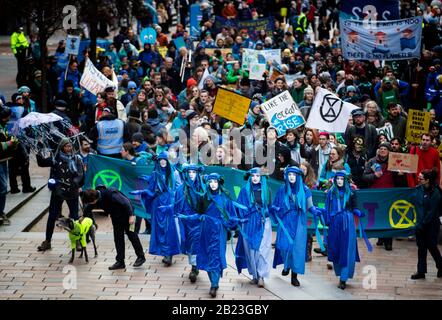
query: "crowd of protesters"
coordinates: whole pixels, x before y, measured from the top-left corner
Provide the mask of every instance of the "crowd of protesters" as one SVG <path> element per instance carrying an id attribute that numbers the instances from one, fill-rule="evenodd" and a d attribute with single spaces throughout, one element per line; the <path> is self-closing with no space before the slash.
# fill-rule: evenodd
<path id="1" fill-rule="evenodd" d="M 13 112 L 10 123 L 32 111 L 41 111 L 41 68 L 45 68 L 48 75 L 48 102 L 54 112 L 68 120 L 84 134 L 81 156 L 85 165 L 91 148 L 101 155 L 124 159 L 139 164 L 149 163 L 165 151 L 170 157 L 205 165 L 226 166 L 246 170 L 259 166 L 267 170 L 270 163 L 260 163 L 255 155 L 262 154 L 271 160 L 270 177 L 284 181 L 284 169 L 293 165 L 305 170 L 305 181 L 310 189 L 326 190 L 332 186 L 334 174 L 343 170 L 350 176 L 353 189 L 414 187 L 420 184 L 424 170 L 435 170 L 434 184 L 440 186 L 440 155 L 442 108 L 442 58 L 441 1 L 418 1 L 417 8 L 412 8 L 409 1 L 402 1 L 401 16 L 423 15 L 424 20 L 421 58 L 389 62 L 348 60 L 343 57 L 339 32 L 339 6 L 333 1 L 245 1 L 216 1 L 202 3 L 201 37 L 191 37 L 187 20 L 189 7 L 181 0 L 179 24 L 174 29 L 170 2 L 157 0 L 158 24 L 153 26 L 157 33 L 157 41 L 154 45 L 140 43 L 136 30 L 124 26 L 107 49 L 99 52 L 96 67 L 111 80 L 113 68 L 118 76 L 118 90 L 111 86 L 94 96 L 79 86 L 88 51 L 82 52 L 81 62 L 65 54 L 65 42 L 61 41 L 54 55 L 49 57 L 45 66 L 38 65 L 32 54 L 27 56 L 21 52 L 31 46 L 20 37 L 22 45 L 14 49 L 19 64 L 18 89 L 9 102 L 3 101 Z M 289 130 L 279 139 L 277 133 L 261 112 L 260 104 L 288 89 L 307 121 L 318 87 L 334 92 L 343 100 L 360 107 L 352 113 L 346 133 L 336 133 L 301 127 Z M 275 76 L 271 63 L 267 64 L 264 80 L 250 80 L 248 72 L 242 68 L 242 53 L 246 49 L 281 49 L 282 73 Z M 243 123 L 238 124 L 213 113 L 218 87 L 224 87 L 251 99 L 250 107 Z M 246 29 L 226 27 L 215 33 L 214 17 L 219 15 L 227 19 L 249 20 L 271 15 L 276 18 L 273 32 L 260 31 L 258 38 L 252 38 Z M 406 141 L 406 123 L 410 108 L 430 112 L 431 120 L 428 132 L 422 135 L 420 144 Z M 387 170 L 389 152 L 411 153 L 419 155 L 418 174 L 409 174 Z M 388 136 L 378 131 L 388 123 L 392 125 L 393 136 Z M 384 238 L 377 242 L 388 250 L 392 250 L 392 239 Z M 186 46 L 177 50 L 173 39 L 183 37 Z M 232 48 L 231 52 L 224 56 L 218 49 Z M 288 18 L 281 17 L 281 8 L 287 8 Z M 168 47 L 165 56 L 160 53 L 159 47 Z M 291 84 L 284 74 L 296 77 Z M 233 134 L 240 134 L 240 139 L 229 139 Z M 214 49 L 214 54 L 207 54 L 206 49 Z M 5 154 L 2 159 L 11 158 Z"/>

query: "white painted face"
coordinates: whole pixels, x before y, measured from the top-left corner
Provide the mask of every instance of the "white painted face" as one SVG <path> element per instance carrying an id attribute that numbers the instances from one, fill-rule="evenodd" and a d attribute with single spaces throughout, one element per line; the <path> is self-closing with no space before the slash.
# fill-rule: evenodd
<path id="1" fill-rule="evenodd" d="M 197 174 L 198 173 L 194 170 L 189 170 L 188 173 L 188 175 L 191 180 L 191 181 L 195 181 Z"/>
<path id="2" fill-rule="evenodd" d="M 288 175 L 288 181 L 293 184 L 296 183 L 296 174 L 292 172 L 289 172 Z"/>
<path id="3" fill-rule="evenodd" d="M 259 184 L 261 181 L 261 175 L 257 173 L 253 174 L 252 173 L 251 180 L 254 185 L 255 184 Z"/>
<path id="4" fill-rule="evenodd" d="M 213 179 L 209 181 L 209 187 L 210 187 L 212 191 L 214 191 L 218 190 L 219 184 L 218 180 L 215 180 Z"/>
<path id="5" fill-rule="evenodd" d="M 159 161 L 161 167 L 163 168 L 167 167 L 167 160 L 163 159 L 161 159 L 160 162 Z"/>
<path id="6" fill-rule="evenodd" d="M 340 177 L 336 177 L 336 183 L 338 187 L 343 187 L 344 185 L 344 177 L 338 176 Z"/>

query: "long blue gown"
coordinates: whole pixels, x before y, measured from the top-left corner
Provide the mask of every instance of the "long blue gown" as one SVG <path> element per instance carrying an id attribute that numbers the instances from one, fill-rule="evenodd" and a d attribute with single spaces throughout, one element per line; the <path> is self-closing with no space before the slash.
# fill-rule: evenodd
<path id="1" fill-rule="evenodd" d="M 238 198 L 238 203 L 248 208 L 239 211 L 240 219 L 248 219 L 242 225 L 242 231 L 239 236 L 235 252 L 236 260 L 235 260 L 238 272 L 241 273 L 246 267 L 255 280 L 261 277 L 268 277 L 271 264 L 271 224 L 268 210 L 269 204 L 263 206 L 261 194 L 261 183 L 257 184 L 252 184 L 252 190 L 248 191 L 248 187 L 243 187 L 240 192 Z M 249 192 L 255 193 L 254 203 L 251 202 Z"/>
<path id="2" fill-rule="evenodd" d="M 304 210 L 294 202 L 292 197 L 289 197 L 289 202 L 290 208 L 287 208 L 285 203 L 286 187 L 282 185 L 279 189 L 273 202 L 272 208 L 279 208 L 279 210 L 275 210 L 274 214 L 282 221 L 283 226 L 278 222 L 277 236 L 275 244 L 275 251 L 273 264 L 273 268 L 283 263 L 285 270 L 291 269 L 293 273 L 301 274 L 305 273 L 306 252 L 307 234 L 307 218 L 306 211 L 312 206 L 311 201 L 312 196 L 310 190 L 303 184 L 305 196 L 301 201 L 305 201 L 304 206 Z M 294 191 L 294 186 L 292 186 L 292 195 Z"/>
<path id="3" fill-rule="evenodd" d="M 201 218 L 200 233 L 200 238 L 197 253 L 197 268 L 208 272 L 212 287 L 218 287 L 218 283 L 223 271 L 227 267 L 226 256 L 226 248 L 227 230 L 232 229 L 237 225 L 236 214 L 232 201 L 222 192 L 217 192 L 216 194 L 212 194 L 213 200 L 208 206 Z"/>
<path id="4" fill-rule="evenodd" d="M 360 261 L 358 250 L 354 214 L 360 215 L 360 211 L 355 208 L 355 199 L 354 194 L 349 195 L 344 207 L 345 190 L 340 188 L 337 194 L 332 190 L 327 194 L 325 210 L 325 222 L 329 225 L 328 236 L 328 260 L 333 263 L 336 276 L 339 276 L 341 281 L 346 281 L 354 276 L 355 267 L 355 263 Z"/>
<path id="5" fill-rule="evenodd" d="M 146 188 L 141 194 L 141 198 L 147 213 L 151 213 L 151 235 L 149 249 L 149 253 L 153 255 L 168 256 L 176 255 L 181 253 L 181 243 L 183 236 L 183 231 L 174 215 L 173 205 L 175 200 L 175 191 L 167 186 L 166 179 L 165 169 L 161 168 L 153 172 Z"/>

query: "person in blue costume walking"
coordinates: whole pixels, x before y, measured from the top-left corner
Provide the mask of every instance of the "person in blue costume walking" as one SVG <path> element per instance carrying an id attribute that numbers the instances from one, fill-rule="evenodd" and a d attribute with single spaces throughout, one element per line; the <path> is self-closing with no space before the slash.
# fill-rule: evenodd
<path id="1" fill-rule="evenodd" d="M 313 205 L 311 192 L 303 182 L 302 176 L 303 174 L 302 170 L 295 166 L 286 167 L 284 174 L 285 180 L 285 184 L 279 188 L 271 208 L 272 215 L 278 223 L 277 235 L 275 245 L 275 251 L 273 264 L 273 268 L 283 263 L 283 267 L 282 276 L 287 276 L 291 272 L 291 284 L 294 286 L 301 286 L 296 275 L 305 273 L 306 252 L 307 240 L 307 211 L 311 212 L 316 217 L 319 213 L 318 209 Z"/>
<path id="2" fill-rule="evenodd" d="M 142 176 L 141 179 L 147 180 L 147 188 L 144 190 L 132 191 L 131 194 L 140 195 L 142 203 L 145 209 L 147 214 L 151 216 L 151 235 L 149 249 L 150 254 L 155 255 L 164 256 L 162 261 L 166 267 L 172 266 L 172 256 L 181 253 L 181 244 L 183 231 L 173 213 L 173 205 L 175 201 L 175 195 L 176 189 L 180 181 L 179 175 L 169 161 L 167 153 L 158 154 L 153 172 L 150 176 Z"/>
<path id="3" fill-rule="evenodd" d="M 328 233 L 328 261 L 333 263 L 336 276 L 340 277 L 338 288 L 345 290 L 347 280 L 353 277 L 355 269 L 355 263 L 360 261 L 358 250 L 356 229 L 354 216 L 361 217 L 365 216 L 360 210 L 356 208 L 356 200 L 355 195 L 351 188 L 349 179 L 347 175 L 346 171 L 337 171 L 333 179 L 333 183 L 331 188 L 327 194 L 325 208 L 323 211 L 324 221 L 329 228 Z"/>
<path id="4" fill-rule="evenodd" d="M 201 166 L 193 164 L 184 164 L 181 170 L 183 183 L 178 187 L 176 195 L 176 202 L 174 211 L 183 215 L 190 216 L 197 214 L 202 214 L 204 209 L 203 200 L 206 191 L 206 187 L 202 179 L 201 174 L 205 168 Z M 182 219 L 182 224 L 184 228 L 184 232 L 183 253 L 187 254 L 191 268 L 189 278 L 192 283 L 196 282 L 199 272 L 197 266 L 197 252 L 200 233 L 200 220 Z"/>
<path id="5" fill-rule="evenodd" d="M 242 269 L 247 268 L 249 272 L 253 277 L 251 283 L 256 284 L 260 287 L 264 287 L 264 278 L 268 278 L 270 273 L 272 248 L 272 234 L 271 221 L 269 215 L 269 209 L 271 205 L 271 193 L 267 186 L 267 178 L 261 174 L 261 168 L 253 168 L 246 173 L 245 178 L 247 182 L 240 192 L 238 198 L 238 203 L 246 207 L 246 210 L 239 210 L 240 218 L 248 220 L 241 226 L 242 232 L 239 236 L 236 249 L 236 262 L 238 273 L 241 273 Z"/>
<path id="6" fill-rule="evenodd" d="M 226 246 L 227 232 L 237 228 L 238 220 L 233 201 L 227 194 L 223 187 L 224 180 L 218 173 L 213 173 L 205 177 L 207 191 L 204 200 L 204 210 L 202 215 L 192 215 L 200 220 L 200 234 L 198 243 L 197 258 L 197 268 L 200 270 L 205 270 L 208 274 L 211 283 L 211 287 L 209 293 L 211 297 L 216 297 L 217 292 L 219 285 L 219 281 L 222 276 L 223 270 L 227 267 L 226 256 Z"/>

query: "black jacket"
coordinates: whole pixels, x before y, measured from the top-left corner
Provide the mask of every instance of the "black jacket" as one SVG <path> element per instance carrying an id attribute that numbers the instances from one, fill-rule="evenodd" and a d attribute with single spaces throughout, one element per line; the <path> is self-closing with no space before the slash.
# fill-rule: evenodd
<path id="1" fill-rule="evenodd" d="M 376 156 L 377 144 L 377 132 L 376 128 L 372 125 L 367 123 L 365 126 L 365 133 L 363 137 L 364 139 L 366 154 L 368 159 L 370 159 Z M 352 145 L 353 140 L 356 136 L 356 127 L 354 126 L 349 126 L 346 130 L 345 135 L 345 139 L 346 145 Z"/>
<path id="2" fill-rule="evenodd" d="M 97 203 L 98 206 L 111 216 L 113 223 L 117 222 L 124 223 L 128 223 L 129 217 L 134 215 L 134 211 L 131 203 L 129 199 L 121 192 L 114 188 L 108 188 L 100 191 L 100 197 Z"/>

